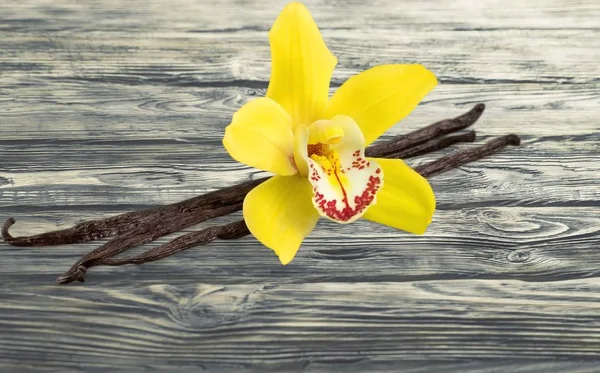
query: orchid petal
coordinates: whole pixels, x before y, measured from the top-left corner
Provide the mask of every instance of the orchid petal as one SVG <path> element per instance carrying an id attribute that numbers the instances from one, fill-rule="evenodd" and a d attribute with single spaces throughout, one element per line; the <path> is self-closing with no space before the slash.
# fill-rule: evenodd
<path id="1" fill-rule="evenodd" d="M 410 113 L 418 104 L 437 84 L 434 74 L 421 65 L 381 65 L 362 72 L 348 79 L 333 95 L 326 110 L 326 119 L 340 114 L 346 115 L 354 119 L 361 129 L 365 138 L 365 145 L 369 145 L 391 127 Z"/>
<path id="2" fill-rule="evenodd" d="M 330 79 L 337 61 L 336 57 L 332 55 L 322 38 L 319 30 L 307 8 L 301 3 L 294 2 L 287 5 L 276 20 L 269 33 L 272 65 L 271 76 L 267 96 L 278 102 L 293 118 L 294 126 L 301 124 L 308 125 L 322 116 L 328 101 Z"/>
<path id="3" fill-rule="evenodd" d="M 303 240 L 313 229 L 319 219 L 319 215 L 311 203 L 312 189 L 307 180 L 299 175 L 293 176 L 275 176 L 251 190 L 245 198 L 243 206 L 243 213 L 245 221 L 250 231 L 261 243 L 275 251 L 282 264 L 288 264 L 295 256 Z"/>
<path id="4" fill-rule="evenodd" d="M 366 219 L 386 225 L 412 233 L 419 234 L 424 233 L 432 218 L 436 205 L 435 197 L 430 185 L 427 180 L 399 159 L 380 159 L 368 159 L 379 163 L 384 172 L 384 185 L 377 195 L 377 203 L 369 207 L 363 217 Z"/>
<path id="5" fill-rule="evenodd" d="M 231 124 L 226 129 L 223 144 L 231 157 L 240 162 L 259 169 L 282 175 L 291 175 L 296 174 L 297 170 L 293 163 L 294 143 L 294 137 L 291 125 L 291 118 L 283 108 L 274 101 L 268 98 L 259 98 L 246 104 L 234 114 Z"/>

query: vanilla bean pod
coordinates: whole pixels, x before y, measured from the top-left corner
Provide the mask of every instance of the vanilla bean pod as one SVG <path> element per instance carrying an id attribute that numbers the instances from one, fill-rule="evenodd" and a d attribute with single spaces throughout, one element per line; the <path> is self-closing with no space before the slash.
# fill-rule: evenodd
<path id="1" fill-rule="evenodd" d="M 418 166 L 413 169 L 424 176 L 429 176 L 444 172 L 450 169 L 452 169 L 473 161 L 479 159 L 489 156 L 510 145 L 512 146 L 516 146 L 520 145 L 520 138 L 515 134 L 509 134 L 494 139 L 481 146 L 474 148 L 460 151 L 450 155 L 444 156 L 434 161 Z"/>
<path id="2" fill-rule="evenodd" d="M 480 117 L 485 109 L 483 102 L 475 105 L 472 109 L 465 113 L 452 119 L 445 119 L 402 136 L 398 136 L 390 140 L 368 147 L 365 152 L 366 156 L 371 157 L 385 157 L 388 155 L 399 152 L 399 149 L 407 149 L 423 143 L 435 138 L 440 137 L 467 128 L 476 122 Z"/>
<path id="3" fill-rule="evenodd" d="M 384 156 L 381 158 L 393 158 L 406 159 L 422 155 L 446 148 L 452 145 L 462 142 L 471 142 L 475 141 L 476 137 L 475 131 L 470 131 L 463 134 L 453 135 L 440 138 L 437 138 L 401 151 L 395 153 L 391 153 Z"/>
<path id="4" fill-rule="evenodd" d="M 8 230 L 15 222 L 15 218 L 10 218 L 4 223 L 1 232 L 5 242 L 14 246 L 40 246 L 83 243 L 131 231 L 139 227 L 145 227 L 151 224 L 158 224 L 169 216 L 174 216 L 192 210 L 200 208 L 208 211 L 212 209 L 230 205 L 236 205 L 242 202 L 244 197 L 248 192 L 269 178 L 262 178 L 241 183 L 204 194 L 176 203 L 138 211 L 130 212 L 103 219 L 82 222 L 71 228 L 29 236 L 12 237 Z"/>
<path id="5" fill-rule="evenodd" d="M 195 246 L 208 244 L 218 238 L 223 239 L 232 239 L 242 237 L 250 233 L 243 219 L 223 225 L 210 227 L 196 232 L 185 234 L 170 241 L 136 256 L 120 258 L 105 257 L 80 261 L 64 274 L 57 279 L 60 284 L 66 284 L 76 280 L 83 282 L 86 270 L 94 266 L 104 265 L 111 266 L 118 266 L 130 264 L 142 264 L 162 259 Z M 520 139 L 517 135 L 511 134 L 494 139 L 479 147 L 458 152 L 416 167 L 415 170 L 423 176 L 427 177 L 454 169 L 470 162 L 480 159 L 497 152 L 510 145 L 520 145 Z"/>
<path id="6" fill-rule="evenodd" d="M 157 219 L 147 222 L 141 222 L 133 229 L 119 235 L 108 242 L 85 255 L 72 265 L 70 269 L 56 280 L 60 283 L 68 283 L 76 280 L 83 281 L 83 276 L 87 268 L 101 262 L 105 259 L 115 256 L 133 247 L 150 242 L 164 235 L 176 232 L 215 217 L 229 214 L 242 208 L 243 199 L 248 190 L 233 203 L 215 208 L 208 209 L 204 206 L 198 206 L 173 214 L 168 210 L 161 212 Z M 393 153 L 385 158 L 391 158 L 395 154 L 403 153 L 405 158 L 418 154 L 423 154 L 427 151 L 433 151 L 457 142 L 474 140 L 474 131 L 465 134 L 435 139 L 416 147 L 414 151 L 410 148 L 402 150 L 397 153 Z"/>
<path id="7" fill-rule="evenodd" d="M 229 214 L 233 212 L 238 211 L 242 208 L 242 202 L 216 208 L 209 210 L 199 208 L 188 210 L 175 215 L 168 215 L 160 216 L 165 219 L 151 226 L 141 225 L 130 231 L 117 236 L 98 248 L 93 250 L 78 260 L 70 269 L 57 279 L 57 283 L 67 283 L 77 280 L 83 282 L 83 276 L 86 267 L 90 267 L 95 265 L 103 259 L 117 255 L 129 249 L 155 240 L 160 237 L 186 228 L 197 224 L 202 221 Z"/>
<path id="8" fill-rule="evenodd" d="M 119 266 L 127 264 L 142 264 L 162 259 L 195 246 L 207 244 L 217 239 L 235 239 L 250 234 L 244 220 L 239 220 L 234 222 L 219 226 L 210 227 L 199 231 L 186 234 L 172 240 L 165 244 L 149 250 L 138 256 L 119 259 L 108 257 L 85 261 L 77 266 L 74 271 L 68 271 L 56 280 L 58 284 L 67 284 L 74 281 L 84 282 L 84 276 L 89 268 L 100 265 L 115 266 Z"/>
<path id="9" fill-rule="evenodd" d="M 243 237 L 250 233 L 246 225 L 244 220 L 238 220 L 231 223 L 218 226 L 209 227 L 199 231 L 182 235 L 162 245 L 149 250 L 138 256 L 123 258 L 104 258 L 100 261 L 95 265 L 119 266 L 127 264 L 137 264 L 137 265 L 159 260 L 195 246 L 208 244 L 216 239 L 234 239 Z"/>
<path id="10" fill-rule="evenodd" d="M 160 223 L 165 217 L 180 214 L 181 212 L 201 207 L 208 210 L 228 204 L 235 204 L 243 201 L 244 195 L 268 178 L 262 178 L 224 188 L 172 204 L 122 214 L 107 218 L 82 222 L 70 228 L 29 236 L 14 237 L 9 233 L 9 229 L 15 222 L 15 218 L 9 218 L 2 227 L 1 232 L 5 242 L 14 246 L 41 246 L 80 243 L 88 242 L 111 236 L 125 233 L 134 230 L 138 227 L 149 226 Z M 405 158 L 409 155 L 400 156 L 396 154 L 436 138 L 465 128 L 475 123 L 485 109 L 485 105 L 480 103 L 476 105 L 466 113 L 452 119 L 446 119 L 407 134 L 371 146 L 366 149 L 367 156 L 374 157 L 384 157 L 388 156 Z M 448 146 L 453 143 L 442 142 L 437 144 Z M 439 148 L 430 148 L 436 150 Z"/>

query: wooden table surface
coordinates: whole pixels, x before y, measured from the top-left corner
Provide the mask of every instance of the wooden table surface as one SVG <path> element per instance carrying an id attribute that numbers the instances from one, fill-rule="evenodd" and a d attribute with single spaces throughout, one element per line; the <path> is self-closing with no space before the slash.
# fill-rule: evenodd
<path id="1" fill-rule="evenodd" d="M 400 134 L 463 112 L 482 101 L 488 108 L 476 126 L 478 142 L 512 132 L 522 137 L 523 145 L 430 179 L 440 205 L 425 236 L 415 236 L 367 222 L 344 226 L 321 222 L 291 264 L 282 267 L 273 253 L 251 237 L 199 247 L 149 265 L 90 269 L 86 283 L 58 287 L 54 279 L 98 243 L 40 248 L 19 248 L 0 243 L 0 372 L 187 372 L 210 371 L 530 373 L 535 372 L 600 372 L 600 2 L 571 0 L 434 0 L 327 1 L 315 0 L 307 3 L 339 63 L 333 79 L 333 90 L 350 76 L 372 66 L 385 63 L 422 63 L 438 75 L 440 84 L 409 117 L 387 134 Z M 0 5 L 0 219 L 15 216 L 14 234 L 31 234 L 71 226 L 80 221 L 177 201 L 260 175 L 230 159 L 219 141 L 233 112 L 248 100 L 265 94 L 270 71 L 267 32 L 285 2 L 261 0 L 133 0 L 3 0 Z M 450 149 L 413 160 L 416 165 L 456 150 Z M 232 221 L 240 214 L 218 220 Z"/>

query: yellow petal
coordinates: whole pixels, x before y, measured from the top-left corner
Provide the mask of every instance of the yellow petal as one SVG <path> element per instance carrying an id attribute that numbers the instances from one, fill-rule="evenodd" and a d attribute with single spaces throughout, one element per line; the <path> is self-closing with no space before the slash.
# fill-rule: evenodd
<path id="1" fill-rule="evenodd" d="M 276 20 L 269 33 L 272 60 L 271 75 L 267 96 L 278 102 L 292 116 L 295 125 L 300 124 L 308 125 L 318 119 L 322 118 L 328 99 L 330 81 L 337 59 L 331 53 L 324 42 L 316 25 L 308 10 L 303 4 L 295 2 L 287 5 Z"/>
<path id="2" fill-rule="evenodd" d="M 288 264 L 295 256 L 303 240 L 313 229 L 317 222 L 319 215 L 311 203 L 312 191 L 310 183 L 304 178 L 299 175 L 293 176 L 275 176 L 250 191 L 245 198 L 243 206 L 243 213 L 245 221 L 250 231 L 261 243 L 275 251 L 283 265 Z"/>
<path id="3" fill-rule="evenodd" d="M 408 115 L 437 83 L 435 75 L 421 65 L 380 65 L 365 71 L 348 79 L 335 93 L 329 103 L 326 113 L 326 119 L 340 114 L 349 116 L 355 120 L 363 132 L 366 146 L 370 144 L 396 123 Z"/>
<path id="4" fill-rule="evenodd" d="M 436 204 L 434 194 L 427 180 L 412 169 L 399 159 L 380 159 L 375 159 L 383 169 L 384 179 L 384 185 L 377 195 L 377 203 L 369 208 L 363 216 L 363 218 L 416 234 L 424 233 L 431 220 Z"/>
<path id="5" fill-rule="evenodd" d="M 259 169 L 282 175 L 291 175 L 296 174 L 297 170 L 293 164 L 294 140 L 291 124 L 291 118 L 283 108 L 274 101 L 268 98 L 259 98 L 246 104 L 235 113 L 231 123 L 226 129 L 223 144 L 231 157 L 240 162 Z"/>

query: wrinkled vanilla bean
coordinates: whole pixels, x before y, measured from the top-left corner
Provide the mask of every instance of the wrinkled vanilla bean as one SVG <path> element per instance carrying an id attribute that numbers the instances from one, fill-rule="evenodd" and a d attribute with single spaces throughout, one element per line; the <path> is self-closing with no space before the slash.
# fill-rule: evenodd
<path id="1" fill-rule="evenodd" d="M 446 148 L 452 145 L 462 142 L 471 142 L 475 141 L 476 137 L 475 131 L 470 131 L 463 134 L 448 136 L 437 139 L 434 139 L 399 152 L 387 154 L 382 158 L 393 158 L 406 159 L 422 155 Z"/>
<path id="2" fill-rule="evenodd" d="M 75 281 L 84 281 L 84 276 L 88 268 L 99 265 L 118 266 L 130 264 L 142 264 L 162 259 L 195 246 L 208 244 L 218 238 L 223 239 L 230 239 L 242 237 L 250 233 L 242 219 L 225 225 L 210 227 L 203 230 L 182 235 L 162 245 L 149 250 L 139 255 L 125 258 L 113 258 L 108 256 L 101 258 L 81 260 L 68 271 L 57 279 L 58 283 L 65 284 Z M 430 176 L 454 169 L 468 163 L 485 157 L 501 150 L 507 146 L 520 144 L 520 139 L 517 135 L 511 134 L 494 139 L 483 145 L 476 148 L 460 151 L 451 155 L 445 156 L 434 161 L 419 166 L 414 169 L 426 178 Z"/>
<path id="3" fill-rule="evenodd" d="M 216 239 L 236 239 L 247 235 L 250 233 L 243 219 L 234 222 L 218 226 L 209 227 L 199 231 L 186 234 L 176 238 L 170 241 L 165 244 L 149 250 L 140 255 L 126 258 L 104 258 L 95 265 L 118 266 L 128 264 L 142 264 L 162 259 L 195 246 L 208 244 Z"/>
<path id="4" fill-rule="evenodd" d="M 158 224 L 150 226 L 144 225 L 140 225 L 133 230 L 117 236 L 97 249 L 93 250 L 77 261 L 70 269 L 56 280 L 60 283 L 68 283 L 74 280 L 83 281 L 82 272 L 82 268 L 94 266 L 104 258 L 115 256 L 131 248 L 153 241 L 162 236 L 173 233 L 212 218 L 219 217 L 242 209 L 242 202 L 238 203 L 220 207 L 209 210 L 198 208 L 182 212 L 176 215 L 164 216 L 164 220 Z"/>
<path id="5" fill-rule="evenodd" d="M 173 204 L 117 215 L 109 218 L 82 222 L 71 228 L 29 236 L 12 237 L 8 231 L 15 222 L 15 218 L 10 218 L 4 223 L 1 233 L 6 243 L 15 246 L 40 246 L 82 243 L 93 241 L 106 237 L 132 231 L 141 226 L 145 227 L 151 224 L 160 224 L 166 217 L 173 216 L 192 210 L 202 209 L 208 211 L 212 209 L 241 203 L 248 192 L 269 178 L 263 178 L 255 180 L 248 181 L 214 191 L 179 202 Z"/>
<path id="6" fill-rule="evenodd" d="M 422 175 L 427 176 L 438 174 L 476 160 L 489 156 L 510 145 L 515 146 L 520 145 L 520 138 L 514 134 L 509 134 L 492 140 L 481 146 L 471 149 L 463 150 L 440 158 L 436 160 L 416 167 L 413 169 Z"/>
<path id="7" fill-rule="evenodd" d="M 244 220 L 239 220 L 232 223 L 219 226 L 210 227 L 199 231 L 186 234 L 172 240 L 165 244 L 149 250 L 138 256 L 125 258 L 115 259 L 107 257 L 90 260 L 78 265 L 73 271 L 65 273 L 56 280 L 58 284 L 67 284 L 74 281 L 84 282 L 84 276 L 89 268 L 100 265 L 113 266 L 119 266 L 129 264 L 142 264 L 162 259 L 195 246 L 207 244 L 217 239 L 236 239 L 250 234 Z"/>
<path id="8" fill-rule="evenodd" d="M 83 222 L 72 228 L 30 236 L 12 237 L 8 231 L 15 222 L 13 218 L 8 219 L 2 228 L 2 235 L 7 243 L 17 246 L 37 246 L 87 242 L 109 236 L 118 235 L 114 239 L 87 254 L 79 260 L 62 276 L 56 280 L 60 283 L 67 283 L 77 280 L 82 281 L 87 268 L 102 264 L 113 265 L 121 265 L 123 259 L 110 259 L 128 249 L 154 240 L 160 237 L 195 225 L 208 219 L 228 214 L 241 208 L 245 195 L 252 189 L 269 178 L 256 179 L 202 195 L 173 204 L 123 214 L 105 219 Z M 444 148 L 456 143 L 474 141 L 475 135 L 473 131 L 455 136 L 441 137 L 447 134 L 463 129 L 473 124 L 481 115 L 485 108 L 484 104 L 478 104 L 468 112 L 453 119 L 444 120 L 405 135 L 395 137 L 367 148 L 367 156 L 391 158 L 408 158 Z M 190 237 L 185 235 L 165 250 L 163 246 L 145 253 L 146 259 L 134 257 L 132 261 L 156 260 L 164 255 L 169 256 L 188 247 L 189 242 L 209 242 L 217 238 L 225 239 L 229 230 L 222 227 L 215 227 L 205 231 L 201 231 Z M 245 234 L 243 221 L 231 226 L 231 234 Z"/>
<path id="9" fill-rule="evenodd" d="M 435 138 L 440 137 L 467 128 L 476 122 L 480 117 L 485 109 L 484 103 L 479 103 L 466 113 L 452 119 L 445 119 L 402 136 L 398 136 L 390 140 L 368 147 L 365 152 L 366 156 L 373 157 L 385 157 L 388 155 L 399 152 L 399 149 L 407 149 L 423 143 Z"/>
<path id="10" fill-rule="evenodd" d="M 103 259 L 113 257 L 133 247 L 147 243 L 165 235 L 176 232 L 200 223 L 212 218 L 225 215 L 240 210 L 247 190 L 232 203 L 214 208 L 208 209 L 204 206 L 198 206 L 173 213 L 168 210 L 159 214 L 156 219 L 148 222 L 140 221 L 134 229 L 123 233 L 79 259 L 70 269 L 56 280 L 60 283 L 67 283 L 77 280 L 83 282 L 83 276 L 87 268 L 101 263 Z M 432 139 L 429 149 L 435 150 L 440 148 L 439 142 L 446 144 L 455 143 L 456 139 L 450 141 L 442 139 Z M 467 133 L 465 138 L 469 139 L 473 136 Z M 418 148 L 417 152 L 422 153 L 424 149 Z M 461 140 L 464 135 L 456 135 Z M 410 152 L 410 148 L 406 150 L 406 156 Z"/>
<path id="11" fill-rule="evenodd" d="M 200 207 L 207 210 L 233 204 L 240 203 L 248 192 L 269 178 L 263 178 L 245 182 L 211 192 L 172 204 L 122 214 L 107 218 L 82 222 L 71 228 L 29 236 L 12 237 L 9 232 L 9 228 L 15 223 L 15 219 L 11 217 L 3 225 L 1 232 L 5 242 L 14 246 L 42 246 L 81 243 L 88 242 L 111 236 L 133 231 L 138 227 L 145 227 L 159 224 L 168 216 L 176 215 L 188 210 L 192 210 Z M 485 105 L 480 103 L 476 105 L 466 113 L 452 119 L 443 120 L 423 128 L 371 146 L 366 149 L 366 155 L 372 157 L 383 157 L 404 158 L 422 154 L 423 148 L 417 154 L 401 155 L 397 154 L 422 144 L 444 135 L 461 130 L 475 123 L 485 109 Z M 454 143 L 447 140 L 440 140 L 439 145 L 449 146 Z M 431 152 L 442 147 L 433 147 Z"/>
<path id="12" fill-rule="evenodd" d="M 216 210 L 206 210 L 205 205 L 174 214 L 163 214 L 159 216 L 160 220 L 159 224 L 153 221 L 145 224 L 140 224 L 134 229 L 123 233 L 79 259 L 71 268 L 56 280 L 60 283 L 68 283 L 75 280 L 82 281 L 86 268 L 94 265 L 103 259 L 115 256 L 133 247 L 150 242 L 164 235 L 176 232 L 200 223 L 212 217 L 208 215 Z M 394 154 L 398 155 L 404 151 L 403 159 L 418 154 L 423 154 L 427 151 L 434 151 L 461 141 L 474 141 L 474 131 L 461 135 L 431 140 L 416 147 L 415 151 L 410 151 L 414 148 L 402 149 L 398 152 L 393 152 L 384 157 L 393 158 Z M 247 191 L 236 200 L 239 211 Z M 393 147 L 388 146 L 377 149 L 375 153 L 385 150 L 389 152 L 393 151 Z M 449 122 L 441 121 L 442 125 L 447 128 Z M 439 132 L 435 127 L 429 127 L 431 131 Z M 232 212 L 228 210 L 220 215 L 225 215 Z M 228 205 L 235 208 L 236 204 Z M 399 144 L 404 148 L 405 144 Z"/>

